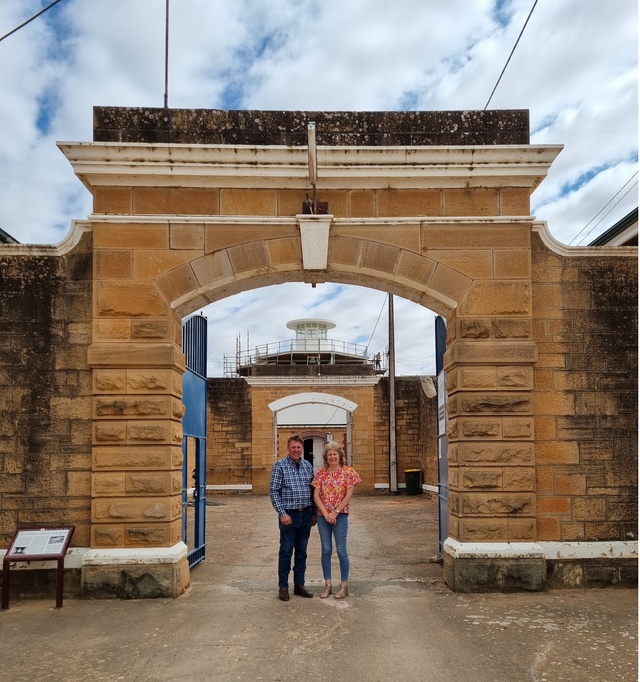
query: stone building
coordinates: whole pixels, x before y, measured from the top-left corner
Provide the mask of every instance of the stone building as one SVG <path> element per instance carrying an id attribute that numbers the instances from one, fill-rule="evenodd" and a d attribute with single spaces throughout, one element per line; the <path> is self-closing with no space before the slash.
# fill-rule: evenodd
<path id="1" fill-rule="evenodd" d="M 285 454 L 288 437 L 296 433 L 303 438 L 306 458 L 317 468 L 322 467 L 322 451 L 327 441 L 334 440 L 343 444 L 348 462 L 356 466 L 363 480 L 356 492 L 364 493 L 390 489 L 389 379 L 381 361 L 379 368 L 366 347 L 330 338 L 326 332 L 336 326 L 332 321 L 311 318 L 291 321 L 286 326 L 296 332 L 295 339 L 267 344 L 245 351 L 239 350 L 233 367 L 228 367 L 229 377 L 208 379 L 207 486 L 210 490 L 248 490 L 265 494 L 267 481 L 262 475 L 254 485 L 254 472 L 264 472 L 264 462 L 253 463 L 253 432 L 272 433 L 274 458 Z M 396 459 L 394 489 L 404 487 L 403 470 L 420 469 L 424 475 L 424 491 L 437 492 L 436 404 L 433 382 L 430 377 L 394 377 L 396 426 L 394 440 Z"/>
<path id="2" fill-rule="evenodd" d="M 0 243 L 0 547 L 5 549 L 19 526 L 73 524 L 76 528 L 67 562 L 73 589 L 87 596 L 177 596 L 189 585 L 189 569 L 182 534 L 182 319 L 208 304 L 246 289 L 286 282 L 338 282 L 372 287 L 419 303 L 445 318 L 448 426 L 449 534 L 444 547 L 444 578 L 453 590 L 541 589 L 547 586 L 620 584 L 636 579 L 637 549 L 637 247 L 567 247 L 557 243 L 530 213 L 530 198 L 562 147 L 530 144 L 527 111 L 389 112 L 281 112 L 98 108 L 94 110 L 94 141 L 58 144 L 93 197 L 92 215 L 75 223 L 65 242 L 51 247 Z M 273 429 L 251 430 L 252 486 L 265 491 L 274 454 Z M 384 466 L 367 451 L 357 426 L 352 435 L 352 456 L 365 471 Z M 308 123 L 316 124 L 317 186 L 310 179 Z M 266 412 L 275 396 L 255 386 L 250 403 Z M 327 213 L 304 213 L 305 198 L 314 188 Z M 366 413 L 374 414 L 373 388 Z M 345 392 L 345 400 L 365 400 Z"/>

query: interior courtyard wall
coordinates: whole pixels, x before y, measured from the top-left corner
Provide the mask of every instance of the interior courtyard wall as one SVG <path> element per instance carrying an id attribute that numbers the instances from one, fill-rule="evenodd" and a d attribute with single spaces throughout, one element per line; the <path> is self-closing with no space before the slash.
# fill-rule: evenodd
<path id="1" fill-rule="evenodd" d="M 269 410 L 251 419 L 253 390 L 243 378 L 210 378 L 208 381 L 207 485 L 220 486 L 252 485 L 253 475 L 252 429 L 263 432 L 273 428 L 273 413 Z M 424 474 L 424 482 L 437 488 L 436 413 L 436 400 L 425 395 L 421 377 L 396 377 L 396 420 L 397 430 L 396 447 L 399 482 L 404 483 L 403 473 L 404 469 L 419 468 Z M 382 377 L 374 389 L 374 439 L 365 445 L 374 457 L 374 476 L 359 487 L 358 492 L 371 492 L 376 484 L 380 487 L 388 485 L 389 469 L 389 415 L 388 378 Z M 277 431 L 277 452 L 280 457 L 286 452 L 286 440 L 296 432 L 303 436 L 317 430 L 282 426 Z M 352 386 L 350 390 L 351 399 L 359 405 L 356 412 L 365 410 L 370 387 Z M 322 435 L 329 433 L 342 444 L 346 437 L 345 427 L 322 428 Z M 345 398 L 343 386 L 327 389 Z M 272 396 L 275 401 L 287 393 L 279 388 Z M 298 386 L 291 391 L 298 391 L 305 386 Z M 361 398 L 361 391 L 367 398 Z"/>
<path id="2" fill-rule="evenodd" d="M 243 378 L 223 378 L 217 377 L 207 379 L 207 485 L 217 486 L 244 485 L 249 487 L 252 483 L 252 439 L 251 394 L 250 387 Z"/>

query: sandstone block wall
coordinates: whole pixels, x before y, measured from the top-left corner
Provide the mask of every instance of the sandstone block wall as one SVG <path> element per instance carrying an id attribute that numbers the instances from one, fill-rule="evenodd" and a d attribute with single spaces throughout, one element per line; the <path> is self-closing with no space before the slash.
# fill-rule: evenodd
<path id="1" fill-rule="evenodd" d="M 538 540 L 555 541 L 637 540 L 638 503 L 637 496 L 638 453 L 637 432 L 637 296 L 637 264 L 633 258 L 606 257 L 572 258 L 552 253 L 536 235 L 533 240 L 533 326 L 539 355 L 534 367 L 535 400 L 536 480 Z"/>
<path id="2" fill-rule="evenodd" d="M 54 249 L 32 249 L 33 255 L 11 255 L 12 249 L 0 247 L 0 547 L 5 549 L 18 526 L 72 524 L 76 526 L 72 546 L 88 546 L 90 538 L 91 516 L 91 467 L 92 395 L 91 374 L 86 358 L 86 350 L 91 338 L 92 273 L 91 235 L 86 232 L 76 247 L 62 256 L 54 255 Z"/>
<path id="3" fill-rule="evenodd" d="M 437 411 L 436 398 L 427 398 L 422 387 L 420 377 L 396 377 L 395 384 L 396 408 L 396 450 L 398 483 L 405 483 L 404 470 L 417 468 L 423 471 L 423 482 L 437 487 L 437 448 L 436 417 Z M 376 483 L 389 483 L 389 377 L 382 377 L 376 388 L 376 478 Z"/>
<path id="4" fill-rule="evenodd" d="M 250 387 L 244 379 L 209 378 L 207 382 L 207 485 L 231 485 L 252 483 L 252 432 Z"/>

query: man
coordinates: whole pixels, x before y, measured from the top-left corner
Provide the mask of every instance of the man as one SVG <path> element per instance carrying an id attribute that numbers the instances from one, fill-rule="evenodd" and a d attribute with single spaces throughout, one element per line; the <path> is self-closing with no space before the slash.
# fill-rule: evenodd
<path id="1" fill-rule="evenodd" d="M 316 524 L 317 514 L 313 501 L 311 484 L 314 474 L 312 465 L 302 457 L 303 451 L 303 441 L 297 434 L 289 438 L 287 445 L 288 455 L 275 463 L 272 470 L 270 482 L 270 494 L 271 502 L 279 517 L 280 540 L 278 570 L 279 600 L 289 601 L 289 588 L 288 583 L 292 557 L 295 551 L 293 570 L 294 594 L 308 598 L 314 596 L 304 587 L 308 541 L 312 526 Z"/>

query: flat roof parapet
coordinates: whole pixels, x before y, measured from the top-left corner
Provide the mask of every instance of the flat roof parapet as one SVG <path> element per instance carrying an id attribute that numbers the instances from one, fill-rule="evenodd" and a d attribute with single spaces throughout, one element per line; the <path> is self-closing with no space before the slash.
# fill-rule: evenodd
<path id="1" fill-rule="evenodd" d="M 527 145 L 529 141 L 529 110 L 353 112 L 329 112 L 149 108 L 107 107 L 94 107 L 94 142 L 240 145 L 263 146 L 268 145 L 307 146 L 307 123 L 316 122 L 316 141 L 319 146 L 450 146 Z"/>

